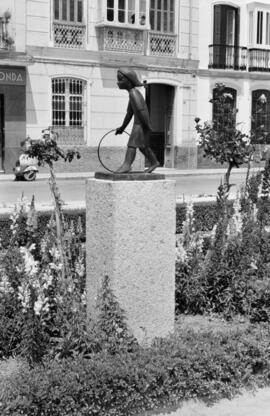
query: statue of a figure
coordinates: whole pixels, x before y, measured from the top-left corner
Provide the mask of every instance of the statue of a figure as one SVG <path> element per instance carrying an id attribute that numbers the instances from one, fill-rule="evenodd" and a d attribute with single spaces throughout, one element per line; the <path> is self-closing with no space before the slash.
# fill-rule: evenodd
<path id="1" fill-rule="evenodd" d="M 117 171 L 119 173 L 126 173 L 130 172 L 132 164 L 134 161 L 137 147 L 145 157 L 149 160 L 150 164 L 149 168 L 144 172 L 151 173 L 160 165 L 155 155 L 149 145 L 149 137 L 151 129 L 149 114 L 145 101 L 141 93 L 136 87 L 144 86 L 139 80 L 135 71 L 129 68 L 120 68 L 117 73 L 117 84 L 120 89 L 126 89 L 129 94 L 129 101 L 126 114 L 121 127 L 117 128 L 115 134 L 122 134 L 125 129 L 131 120 L 132 116 L 134 116 L 134 123 L 128 143 L 125 158 L 123 163 Z"/>

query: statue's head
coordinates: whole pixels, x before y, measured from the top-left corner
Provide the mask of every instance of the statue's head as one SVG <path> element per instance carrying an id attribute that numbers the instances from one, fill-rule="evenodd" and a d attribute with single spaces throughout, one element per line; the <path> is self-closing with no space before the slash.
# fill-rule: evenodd
<path id="1" fill-rule="evenodd" d="M 137 75 L 135 71 L 129 68 L 120 68 L 117 72 L 117 78 L 118 82 L 117 83 L 120 89 L 126 89 L 129 87 L 133 88 L 134 87 L 139 87 L 144 85 L 139 80 Z"/>

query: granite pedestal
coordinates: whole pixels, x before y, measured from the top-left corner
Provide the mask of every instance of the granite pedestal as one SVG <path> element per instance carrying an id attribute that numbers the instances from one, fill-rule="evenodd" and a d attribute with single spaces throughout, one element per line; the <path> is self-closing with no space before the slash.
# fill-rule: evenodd
<path id="1" fill-rule="evenodd" d="M 105 275 L 109 276 L 112 289 L 120 305 L 124 309 L 128 325 L 133 334 L 138 340 L 140 344 L 149 344 L 156 337 L 164 337 L 174 331 L 175 281 L 175 181 L 165 179 L 162 175 L 154 174 L 116 174 L 96 174 L 96 178 L 87 180 L 86 189 L 86 239 L 87 261 L 87 304 L 89 317 L 95 319 L 97 312 L 95 308 L 98 290 Z"/>

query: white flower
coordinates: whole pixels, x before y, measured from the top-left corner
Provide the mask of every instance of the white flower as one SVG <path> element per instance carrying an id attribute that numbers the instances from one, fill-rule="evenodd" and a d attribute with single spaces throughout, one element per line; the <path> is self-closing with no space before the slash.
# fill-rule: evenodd
<path id="1" fill-rule="evenodd" d="M 227 236 L 230 237 L 241 236 L 243 224 L 242 216 L 241 211 L 240 199 L 239 194 L 238 194 L 234 202 L 233 207 L 234 211 L 233 215 L 230 220 L 227 229 Z"/>
<path id="2" fill-rule="evenodd" d="M 253 221 L 256 222 L 257 220 L 258 209 L 255 203 L 253 203 L 252 206 L 251 216 Z"/>
<path id="3" fill-rule="evenodd" d="M 177 243 L 176 248 L 176 262 L 183 263 L 185 263 L 186 262 L 188 258 L 187 253 L 185 249 L 181 243 Z"/>
<path id="4" fill-rule="evenodd" d="M 21 301 L 22 307 L 23 312 L 26 312 L 29 307 L 30 297 L 30 290 L 28 284 L 25 282 L 21 282 L 23 283 L 19 286 L 18 287 L 18 299 Z"/>
<path id="5" fill-rule="evenodd" d="M 10 284 L 8 277 L 4 272 L 2 272 L 0 278 L 0 294 L 6 294 L 13 293 L 14 290 Z"/>
<path id="6" fill-rule="evenodd" d="M 225 93 L 222 95 L 226 98 L 230 98 L 229 99 L 233 100 L 233 97 L 231 93 Z"/>
<path id="7" fill-rule="evenodd" d="M 210 233 L 210 237 L 211 243 L 214 243 L 216 235 L 217 224 L 215 224 L 212 229 Z"/>
<path id="8" fill-rule="evenodd" d="M 30 277 L 30 278 L 35 276 L 36 275 L 38 270 L 38 266 L 39 262 L 34 260 L 34 258 L 29 249 L 22 247 L 21 246 L 20 251 L 24 260 L 24 270 L 26 275 Z"/>
<path id="9" fill-rule="evenodd" d="M 60 254 L 59 250 L 55 247 L 54 247 L 50 249 L 49 252 L 51 255 L 55 260 L 59 260 L 60 258 Z"/>
<path id="10" fill-rule="evenodd" d="M 34 303 L 34 311 L 36 315 L 40 315 L 42 311 L 47 312 L 49 311 L 49 307 L 48 300 L 44 295 L 43 293 L 40 293 L 37 298 L 37 299 Z"/>
<path id="11" fill-rule="evenodd" d="M 265 94 L 261 94 L 259 98 L 258 99 L 259 102 L 261 102 L 261 104 L 265 104 L 267 102 L 267 98 L 266 98 Z"/>

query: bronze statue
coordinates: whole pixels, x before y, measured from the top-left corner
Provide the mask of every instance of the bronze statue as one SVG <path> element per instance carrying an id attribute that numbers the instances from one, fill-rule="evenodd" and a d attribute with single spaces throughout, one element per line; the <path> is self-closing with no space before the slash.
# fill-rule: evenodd
<path id="1" fill-rule="evenodd" d="M 132 116 L 134 116 L 134 123 L 128 143 L 125 158 L 123 163 L 119 169 L 115 172 L 122 173 L 126 173 L 130 172 L 133 161 L 134 163 L 137 147 L 145 157 L 149 160 L 150 164 L 149 168 L 144 172 L 151 173 L 160 165 L 155 155 L 149 145 L 149 136 L 152 129 L 150 123 L 149 113 L 144 99 L 141 93 L 136 88 L 144 85 L 139 80 L 135 71 L 129 68 L 120 68 L 117 73 L 117 84 L 120 89 L 126 89 L 129 94 L 129 101 L 126 114 L 121 127 L 117 128 L 115 134 L 122 134 L 125 129 L 131 120 Z"/>

